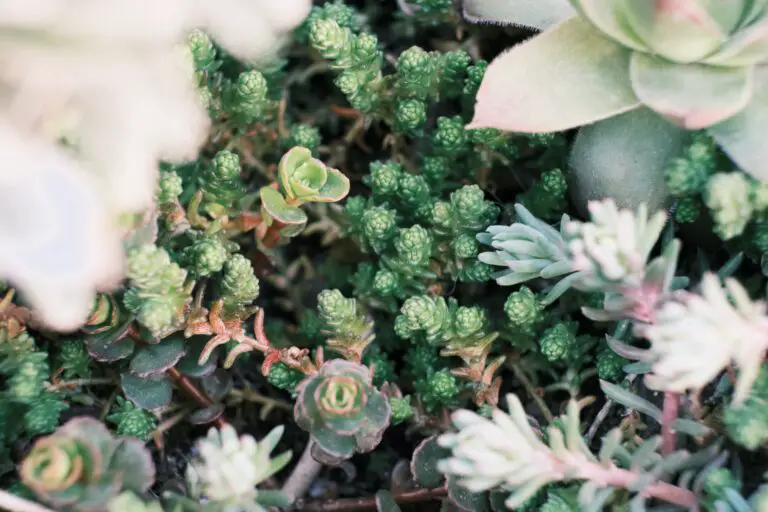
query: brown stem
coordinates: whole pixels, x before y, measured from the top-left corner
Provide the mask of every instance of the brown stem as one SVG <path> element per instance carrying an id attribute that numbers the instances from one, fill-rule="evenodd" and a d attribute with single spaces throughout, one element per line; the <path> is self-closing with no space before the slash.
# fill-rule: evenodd
<path id="1" fill-rule="evenodd" d="M 674 452 L 676 445 L 676 436 L 672 426 L 678 417 L 680 393 L 669 392 L 665 392 L 664 395 L 662 419 L 662 439 L 661 452 L 663 456 L 667 456 Z"/>
<path id="2" fill-rule="evenodd" d="M 512 363 L 508 366 L 512 369 L 515 376 L 524 387 L 535 403 L 548 423 L 554 421 L 554 416 L 527 376 L 517 363 Z"/>
<path id="3" fill-rule="evenodd" d="M 302 512 L 325 512 L 348 511 L 376 509 L 376 500 L 374 496 L 369 497 L 306 502 L 297 509 Z M 410 490 L 393 493 L 393 497 L 396 502 L 400 504 L 416 503 L 438 499 L 447 495 L 447 490 L 444 486 L 439 488 L 421 489 Z"/>
<path id="4" fill-rule="evenodd" d="M 205 408 L 213 405 L 213 401 L 195 386 L 187 377 L 183 375 L 175 368 L 169 368 L 166 373 L 175 383 L 181 390 L 202 407 Z M 218 428 L 223 428 L 226 424 L 226 420 L 221 416 L 215 420 L 214 423 Z"/>
<path id="5" fill-rule="evenodd" d="M 285 226 L 281 221 L 274 220 L 263 237 L 262 242 L 266 248 L 272 248 L 276 246 L 280 239 L 280 230 Z"/>

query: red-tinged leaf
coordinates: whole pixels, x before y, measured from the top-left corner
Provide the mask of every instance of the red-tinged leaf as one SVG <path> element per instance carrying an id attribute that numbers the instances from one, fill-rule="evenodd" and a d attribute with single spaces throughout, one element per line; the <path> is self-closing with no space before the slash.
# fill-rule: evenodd
<path id="1" fill-rule="evenodd" d="M 605 35 L 622 45 L 635 50 L 642 51 L 648 51 L 646 43 L 631 30 L 628 30 L 627 13 L 628 9 L 635 7 L 631 0 L 571 0 L 572 4 L 579 13 Z"/>
<path id="2" fill-rule="evenodd" d="M 533 28 L 539 30 L 543 30 L 572 17 L 577 14 L 568 0 L 463 0 L 463 15 L 466 20 L 475 23 L 490 23 L 502 25 L 515 25 Z"/>
<path id="3" fill-rule="evenodd" d="M 538 36 L 507 51 L 490 64 L 478 93 L 474 117 L 468 128 L 490 128 L 529 133 L 541 133 L 564 130 L 587 124 L 637 108 L 640 104 L 633 91 L 629 80 L 629 51 L 602 36 L 586 21 L 574 18 L 552 28 Z"/>
<path id="4" fill-rule="evenodd" d="M 706 128 L 732 116 L 742 110 L 751 98 L 754 86 L 752 68 L 726 68 L 695 64 L 677 64 L 647 54 L 633 53 L 630 65 L 630 73 L 634 90 L 636 94 L 644 104 L 682 127 L 693 130 Z"/>
<path id="5" fill-rule="evenodd" d="M 757 179 L 763 181 L 768 181 L 768 144 L 766 144 L 766 131 L 768 127 L 768 72 L 762 70 L 756 77 L 755 93 L 753 99 L 745 109 L 735 116 L 709 128 L 709 132 L 722 148 L 737 165 Z"/>

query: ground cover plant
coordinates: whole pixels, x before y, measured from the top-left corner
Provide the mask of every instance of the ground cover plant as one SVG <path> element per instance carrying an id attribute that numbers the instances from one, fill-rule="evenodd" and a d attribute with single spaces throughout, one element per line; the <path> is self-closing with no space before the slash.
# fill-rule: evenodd
<path id="1" fill-rule="evenodd" d="M 0 508 L 21 512 L 348 511 L 571 511 L 768 511 L 768 195 L 766 151 L 767 1 L 523 0 L 235 0 L 201 1 L 42 0 L 1 5 L 0 152 L 6 156 L 0 193 Z"/>

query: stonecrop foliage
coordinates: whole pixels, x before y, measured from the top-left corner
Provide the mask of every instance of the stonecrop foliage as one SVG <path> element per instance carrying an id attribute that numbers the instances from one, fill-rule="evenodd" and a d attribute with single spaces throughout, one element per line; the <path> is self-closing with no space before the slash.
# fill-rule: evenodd
<path id="1" fill-rule="evenodd" d="M 393 512 L 415 506 L 475 512 L 522 510 L 553 512 L 577 510 L 746 512 L 768 510 L 768 207 L 765 86 L 768 1 L 522 0 L 254 0 L 145 2 L 48 0 L 0 5 L 0 33 L 8 58 L 0 63 L 0 148 L 8 170 L 0 177 L 0 508 L 73 512 L 209 512 L 364 509 Z"/>

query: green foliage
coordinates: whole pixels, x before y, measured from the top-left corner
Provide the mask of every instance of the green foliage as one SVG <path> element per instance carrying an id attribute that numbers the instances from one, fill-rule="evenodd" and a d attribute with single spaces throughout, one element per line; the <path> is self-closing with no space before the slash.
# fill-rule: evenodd
<path id="1" fill-rule="evenodd" d="M 768 368 L 763 365 L 749 395 L 743 404 L 737 405 L 733 404 L 727 407 L 723 416 L 727 434 L 735 441 L 749 450 L 755 450 L 768 441 L 768 410 L 764 405 L 768 397 Z"/>
<path id="2" fill-rule="evenodd" d="M 145 410 L 138 408 L 131 402 L 121 397 L 117 397 L 115 406 L 107 417 L 108 421 L 116 425 L 116 430 L 118 434 L 124 436 L 135 437 L 143 441 L 148 441 L 150 436 L 157 426 L 157 419 L 151 414 Z"/>

